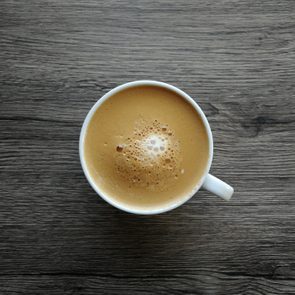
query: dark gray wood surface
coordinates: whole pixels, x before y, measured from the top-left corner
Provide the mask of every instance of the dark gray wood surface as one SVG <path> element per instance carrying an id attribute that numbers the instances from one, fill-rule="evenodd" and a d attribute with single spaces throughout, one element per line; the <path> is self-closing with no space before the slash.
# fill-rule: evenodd
<path id="1" fill-rule="evenodd" d="M 192 1 L 147 0 L 143 1 L 54 0 L 50 1 L 25 1 L 1 0 L 0 5 L 0 294 L 295 294 L 295 19 L 295 0 L 244 1 Z M 78 155 L 78 142 L 81 125 L 90 107 L 107 91 L 121 83 L 139 79 L 153 79 L 168 82 L 181 88 L 195 98 L 207 114 L 215 140 L 215 155 L 211 172 L 234 186 L 236 191 L 232 201 L 225 202 L 202 191 L 185 205 L 169 213 L 152 217 L 136 216 L 120 212 L 102 201 L 89 186 L 81 170 Z"/>

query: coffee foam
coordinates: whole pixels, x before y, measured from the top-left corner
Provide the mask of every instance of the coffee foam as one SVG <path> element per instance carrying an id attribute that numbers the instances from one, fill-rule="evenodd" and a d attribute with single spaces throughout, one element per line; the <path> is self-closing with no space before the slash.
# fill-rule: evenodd
<path id="1" fill-rule="evenodd" d="M 164 190 L 171 182 L 176 180 L 184 172 L 180 168 L 181 162 L 181 158 L 179 150 L 179 144 L 173 131 L 166 125 L 161 124 L 156 120 L 150 123 L 142 122 L 137 125 L 132 135 L 116 147 L 115 158 L 115 167 L 118 174 L 129 183 L 129 186 L 137 186 L 152 190 Z"/>
<path id="2" fill-rule="evenodd" d="M 159 134 L 155 133 L 149 135 L 145 138 L 144 138 L 140 144 L 141 148 L 143 149 L 142 151 L 147 157 L 152 158 L 163 156 L 167 151 L 169 143 L 167 139 L 163 134 Z"/>

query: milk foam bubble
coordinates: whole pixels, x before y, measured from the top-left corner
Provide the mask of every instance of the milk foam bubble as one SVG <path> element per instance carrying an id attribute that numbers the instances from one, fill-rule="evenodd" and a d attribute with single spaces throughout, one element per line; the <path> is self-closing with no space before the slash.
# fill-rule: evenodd
<path id="1" fill-rule="evenodd" d="M 133 187 L 134 185 L 148 189 L 165 189 L 173 179 L 175 180 L 181 173 L 181 158 L 179 150 L 179 143 L 175 136 L 173 131 L 166 125 L 162 125 L 156 120 L 149 124 L 145 123 L 137 127 L 132 135 L 116 147 L 115 160 L 116 169 L 120 176 L 129 182 Z"/>

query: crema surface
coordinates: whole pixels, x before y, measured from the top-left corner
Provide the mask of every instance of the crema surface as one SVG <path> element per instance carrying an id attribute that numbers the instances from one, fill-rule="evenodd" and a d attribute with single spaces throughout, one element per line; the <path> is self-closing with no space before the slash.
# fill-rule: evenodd
<path id="1" fill-rule="evenodd" d="M 141 208 L 151 209 L 177 202 L 191 192 L 200 180 L 207 165 L 209 154 L 209 143 L 205 127 L 201 119 L 192 106 L 176 93 L 165 88 L 154 86 L 138 86 L 126 89 L 114 95 L 102 104 L 96 111 L 87 128 L 84 146 L 84 156 L 92 178 L 103 191 L 114 199 L 134 208 Z"/>

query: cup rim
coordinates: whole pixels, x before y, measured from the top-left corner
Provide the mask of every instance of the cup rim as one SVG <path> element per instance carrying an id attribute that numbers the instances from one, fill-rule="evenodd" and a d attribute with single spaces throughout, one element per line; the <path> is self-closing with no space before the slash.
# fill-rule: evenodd
<path id="1" fill-rule="evenodd" d="M 167 83 L 153 80 L 136 80 L 138 81 L 127 82 L 116 87 L 109 91 L 96 101 L 88 113 L 83 123 L 80 134 L 79 143 L 79 155 L 82 168 L 87 180 L 96 193 L 109 204 L 119 209 L 129 213 L 144 215 L 149 215 L 158 214 L 170 211 L 182 205 L 192 198 L 196 194 L 203 184 L 212 164 L 213 156 L 213 138 L 211 129 L 208 121 L 204 113 L 197 103 L 186 93 L 180 89 Z M 108 99 L 115 94 L 125 89 L 136 86 L 156 86 L 168 89 L 176 93 L 190 103 L 195 110 L 200 116 L 205 127 L 207 133 L 209 144 L 209 155 L 206 168 L 201 178 L 192 190 L 187 196 L 182 198 L 177 201 L 172 203 L 167 206 L 163 206 L 153 209 L 145 209 L 133 208 L 120 202 L 115 200 L 99 187 L 92 178 L 88 170 L 84 155 L 84 144 L 87 128 L 93 116 L 98 108 Z"/>

